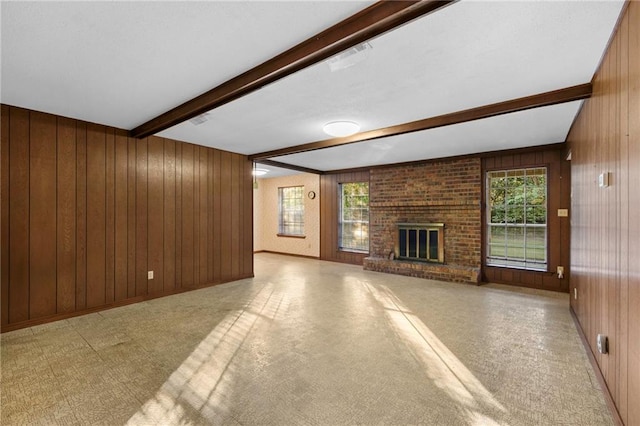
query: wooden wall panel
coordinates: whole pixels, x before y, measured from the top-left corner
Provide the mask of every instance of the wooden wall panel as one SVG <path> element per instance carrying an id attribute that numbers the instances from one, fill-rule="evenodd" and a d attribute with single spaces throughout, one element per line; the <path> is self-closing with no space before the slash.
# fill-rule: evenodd
<path id="1" fill-rule="evenodd" d="M 231 224 L 230 229 L 238 229 L 239 224 L 241 224 L 239 195 L 240 196 L 240 157 L 234 157 L 231 162 L 231 189 L 230 193 L 231 197 L 230 212 L 231 210 Z M 241 260 L 240 253 L 240 243 L 238 234 L 233 233 L 231 236 L 231 245 L 230 249 L 231 259 L 231 274 L 235 275 L 240 273 L 240 264 Z"/>
<path id="2" fill-rule="evenodd" d="M 243 228 L 244 238 L 243 255 L 244 259 L 243 264 L 243 275 L 249 275 L 253 276 L 253 215 L 248 213 L 253 212 L 253 190 L 252 167 L 252 162 L 244 161 L 243 174 L 244 187 L 242 191 L 244 195 L 244 206 L 242 210 L 244 215 L 244 221 Z"/>
<path id="3" fill-rule="evenodd" d="M 231 275 L 231 222 L 232 218 L 231 209 L 231 180 L 221 180 L 220 185 L 220 201 L 221 205 L 220 218 L 221 227 L 220 250 L 220 256 L 221 280 L 227 280 Z M 221 164 L 221 176 L 230 176 L 232 172 L 232 157 L 230 153 L 222 151 L 220 160 Z"/>
<path id="4" fill-rule="evenodd" d="M 148 264 L 147 269 L 154 272 L 154 278 L 148 281 L 148 292 L 153 294 L 164 292 L 164 241 L 165 219 L 164 208 L 165 204 L 164 193 L 164 139 L 153 136 L 148 138 L 148 213 L 153 212 L 153 214 L 147 214 L 148 220 Z"/>
<path id="5" fill-rule="evenodd" d="M 628 270 L 628 316 L 625 322 L 621 321 L 621 325 L 628 325 L 628 350 L 626 371 L 628 375 L 628 424 L 640 424 L 640 357 L 640 261 L 640 192 L 640 127 L 640 48 L 640 4 L 636 2 L 631 2 L 628 13 L 629 24 L 628 28 L 629 40 L 627 45 L 629 78 L 628 107 L 628 139 L 629 143 L 627 160 L 628 164 L 628 198 L 629 231 L 628 250 L 624 250 L 628 256 L 627 262 Z"/>
<path id="6" fill-rule="evenodd" d="M 547 167 L 548 189 L 548 214 L 547 219 L 548 251 L 547 272 L 519 270 L 497 267 L 483 266 L 482 273 L 484 282 L 504 283 L 534 288 L 565 292 L 569 292 L 570 271 L 569 264 L 570 246 L 569 241 L 570 219 L 558 217 L 557 209 L 568 209 L 570 205 L 570 188 L 571 178 L 570 165 L 566 158 L 566 150 L 556 148 L 521 154 L 498 155 L 482 158 L 482 177 L 483 181 L 487 171 L 514 168 L 525 168 L 543 166 Z M 557 266 L 565 266 L 565 275 L 564 279 L 558 279 L 556 273 Z M 483 226 L 482 253 L 482 258 L 485 259 L 486 234 Z M 482 208 L 482 224 L 486 221 L 486 208 Z"/>
<path id="7" fill-rule="evenodd" d="M 163 189 L 164 199 L 164 228 L 163 251 L 164 274 L 163 287 L 164 291 L 170 291 L 175 288 L 176 248 L 176 162 L 175 152 L 176 146 L 175 141 L 164 139 Z"/>
<path id="8" fill-rule="evenodd" d="M 200 148 L 194 145 L 193 181 L 193 234 L 194 238 L 193 245 L 194 243 L 193 251 L 194 287 L 198 287 L 200 284 L 200 240 L 201 236 L 200 231 L 200 180 L 199 178 L 200 174 Z"/>
<path id="9" fill-rule="evenodd" d="M 135 282 L 136 296 L 142 296 L 148 293 L 148 280 L 147 276 L 148 268 L 148 202 L 147 180 L 148 176 L 148 139 L 146 138 L 136 142 L 136 185 L 135 189 L 136 209 L 135 239 L 136 243 L 135 250 L 136 254 L 135 263 Z"/>
<path id="10" fill-rule="evenodd" d="M 1 121 L 0 126 L 1 135 L 0 138 L 0 193 L 1 203 L 0 212 L 1 216 L 0 223 L 0 283 L 1 287 L 0 300 L 0 315 L 2 324 L 8 324 L 9 320 L 9 236 L 10 229 L 9 224 L 9 146 L 10 110 L 8 106 L 2 104 L 0 114 Z"/>
<path id="11" fill-rule="evenodd" d="M 101 125 L 87 124 L 86 159 L 87 191 L 86 195 L 87 209 L 87 224 L 86 228 L 87 242 L 87 265 L 86 302 L 88 308 L 97 307 L 106 303 L 106 199 L 106 137 L 105 130 Z"/>
<path id="12" fill-rule="evenodd" d="M 105 188 L 106 192 L 105 198 L 106 208 L 106 231 L 105 235 L 106 241 L 105 266 L 105 303 L 113 303 L 115 296 L 115 135 L 113 127 L 106 129 L 106 163 L 105 178 L 106 184 Z"/>
<path id="13" fill-rule="evenodd" d="M 9 193 L 13 195 L 9 204 L 10 229 L 9 242 L 10 263 L 9 268 L 9 300 L 11 304 L 9 315 L 9 322 L 16 322 L 23 321 L 29 318 L 29 198 L 27 194 L 29 194 L 29 111 L 13 110 L 10 113 L 10 122 L 9 129 L 10 133 L 9 150 L 10 154 L 9 187 Z M 21 197 L 17 197 L 16 194 L 25 194 Z"/>
<path id="14" fill-rule="evenodd" d="M 618 250 L 619 260 L 617 271 L 617 275 L 620 285 L 616 303 L 620 306 L 618 318 L 619 323 L 617 327 L 619 333 L 616 345 L 616 351 L 619 355 L 617 375 L 619 379 L 617 395 L 616 399 L 619 412 L 627 418 L 628 408 L 628 376 L 629 327 L 624 327 L 623 324 L 629 324 L 629 275 L 625 272 L 629 270 L 629 258 L 628 254 L 629 242 L 629 208 L 624 208 L 629 202 L 629 152 L 629 55 L 623 54 L 629 51 L 629 15 L 626 15 L 622 21 L 619 31 L 620 42 L 619 47 L 620 55 L 619 70 L 620 76 L 618 89 L 619 93 L 620 137 L 619 143 L 620 153 L 616 158 L 620 172 L 619 187 L 619 216 L 620 238 Z M 618 309 L 614 307 L 614 311 Z"/>
<path id="15" fill-rule="evenodd" d="M 252 276 L 251 162 L 244 156 L 155 137 L 140 140 L 128 138 L 127 131 L 2 105 L 1 175 L 2 201 L 2 270 L 2 332 L 185 290 Z M 154 270 L 154 280 L 147 280 L 147 270 Z"/>
<path id="16" fill-rule="evenodd" d="M 30 163 L 29 178 L 29 258 L 30 294 L 39 294 L 39 298 L 29 297 L 29 310 L 31 319 L 55 314 L 57 301 L 56 292 L 56 238 L 57 228 L 55 207 L 56 203 L 56 117 L 46 114 L 32 112 L 30 119 L 29 152 Z"/>
<path id="17" fill-rule="evenodd" d="M 76 270 L 75 266 L 76 256 L 76 128 L 75 123 L 72 119 L 58 118 L 57 127 L 57 249 L 57 312 L 74 312 L 75 305 Z"/>
<path id="18" fill-rule="evenodd" d="M 183 209 L 182 198 L 182 186 L 183 164 L 183 160 L 182 149 L 184 145 L 176 143 L 176 147 L 175 151 L 176 157 L 176 197 L 175 201 L 176 211 L 176 230 L 175 237 L 176 241 L 175 250 L 175 272 L 176 278 L 175 287 L 178 288 L 182 287 L 182 234 L 183 218 L 182 213 Z"/>
<path id="19" fill-rule="evenodd" d="M 362 265 L 364 259 L 369 254 L 351 252 L 339 250 L 338 231 L 339 220 L 338 216 L 339 206 L 339 184 L 350 182 L 369 182 L 369 171 L 360 171 L 356 172 L 349 172 L 337 174 L 320 175 L 320 216 L 321 220 L 320 227 L 321 236 L 320 243 L 320 259 L 325 260 Z"/>
<path id="20" fill-rule="evenodd" d="M 115 244 L 114 261 L 115 265 L 114 286 L 114 297 L 115 301 L 121 301 L 128 298 L 128 138 L 125 132 L 117 131 L 115 137 L 115 168 L 114 172 L 115 198 L 115 227 L 114 238 Z"/>
<path id="21" fill-rule="evenodd" d="M 571 297 L 571 305 L 606 385 L 605 391 L 609 394 L 622 421 L 629 425 L 640 424 L 640 298 L 640 216 L 640 193 L 637 189 L 640 182 L 640 52 L 637 47 L 640 43 L 640 3 L 630 2 L 593 82 L 593 96 L 586 101 L 571 130 L 568 139 L 571 150 L 572 198 L 571 257 L 572 271 L 571 288 L 577 292 L 577 298 Z M 599 332 L 609 337 L 609 354 L 600 354 L 596 348 L 596 337 Z M 609 173 L 610 185 L 604 189 L 598 186 L 599 173 Z"/>
<path id="22" fill-rule="evenodd" d="M 221 202 L 221 178 L 222 174 L 221 167 L 221 151 L 212 151 L 213 161 L 212 191 L 213 205 L 212 215 L 214 223 L 213 224 L 212 240 L 213 244 L 213 282 L 222 281 L 222 274 L 221 259 L 222 253 L 221 236 L 222 220 L 221 222 L 223 208 Z"/>
<path id="23" fill-rule="evenodd" d="M 208 218 L 207 227 L 207 238 L 210 246 L 208 252 L 207 263 L 208 267 L 207 272 L 207 278 L 210 283 L 214 278 L 214 267 L 213 263 L 215 242 L 213 238 L 214 230 L 214 214 L 210 214 L 206 217 Z M 207 187 L 207 191 L 209 195 L 207 208 L 209 212 L 213 212 L 214 195 L 213 192 L 213 151 L 209 150 L 207 152 L 207 168 L 208 172 Z"/>
<path id="24" fill-rule="evenodd" d="M 85 122 L 76 122 L 76 199 L 77 203 L 76 208 L 76 310 L 82 310 L 86 308 L 87 257 L 87 162 L 86 149 L 87 127 Z"/>
<path id="25" fill-rule="evenodd" d="M 127 246 L 128 250 L 127 257 L 127 294 L 129 298 L 136 296 L 136 185 L 137 175 L 136 170 L 137 160 L 136 155 L 137 145 L 137 141 L 133 139 L 128 139 L 128 149 L 127 188 Z"/>
<path id="26" fill-rule="evenodd" d="M 182 148 L 182 207 L 181 211 L 182 215 L 182 287 L 195 287 L 195 254 L 194 218 L 195 214 L 194 209 L 194 145 L 184 144 Z"/>
<path id="27" fill-rule="evenodd" d="M 199 147 L 198 182 L 198 186 L 199 194 L 198 198 L 199 202 L 198 211 L 198 228 L 197 232 L 198 238 L 198 271 L 199 275 L 198 280 L 199 285 L 205 284 L 209 281 L 208 274 L 208 252 L 209 248 L 208 227 L 208 198 L 209 194 L 208 189 L 208 178 L 207 149 L 203 147 Z"/>

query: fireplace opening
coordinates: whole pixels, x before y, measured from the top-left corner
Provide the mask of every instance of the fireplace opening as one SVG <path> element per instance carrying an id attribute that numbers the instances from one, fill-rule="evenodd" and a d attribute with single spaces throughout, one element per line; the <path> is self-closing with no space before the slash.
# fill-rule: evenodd
<path id="1" fill-rule="evenodd" d="M 438 263 L 444 263 L 444 237 L 443 233 L 444 227 L 443 223 L 402 223 L 397 225 L 397 234 L 395 252 L 396 258 L 401 259 L 413 260 Z"/>

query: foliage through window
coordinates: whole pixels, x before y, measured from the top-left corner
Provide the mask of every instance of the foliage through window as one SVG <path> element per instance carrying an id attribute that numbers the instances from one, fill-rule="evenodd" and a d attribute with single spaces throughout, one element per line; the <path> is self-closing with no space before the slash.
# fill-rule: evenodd
<path id="1" fill-rule="evenodd" d="M 487 250 L 486 261 L 487 265 L 519 268 L 543 271 L 547 269 L 547 168 L 530 168 L 513 170 L 487 172 Z"/>
<path id="2" fill-rule="evenodd" d="M 295 187 L 284 187 L 278 188 L 279 194 L 279 228 L 278 235 L 300 236 L 304 236 L 304 186 L 297 186 Z"/>
<path id="3" fill-rule="evenodd" d="M 339 185 L 340 191 L 339 242 L 340 249 L 367 252 L 369 251 L 369 186 L 368 182 L 358 182 L 354 183 L 343 183 Z"/>

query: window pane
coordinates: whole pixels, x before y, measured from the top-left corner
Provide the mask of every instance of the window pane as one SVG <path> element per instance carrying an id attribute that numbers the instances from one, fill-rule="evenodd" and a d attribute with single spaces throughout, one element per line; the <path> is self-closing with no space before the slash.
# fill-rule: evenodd
<path id="1" fill-rule="evenodd" d="M 409 230 L 408 232 L 409 246 L 409 252 L 408 256 L 411 257 L 417 257 L 416 254 L 416 247 L 417 231 L 415 230 Z"/>
<path id="2" fill-rule="evenodd" d="M 339 241 L 340 239 L 339 247 L 342 249 L 348 249 L 362 251 L 368 251 L 369 239 L 368 241 L 369 201 L 369 191 L 368 182 L 357 182 L 355 183 L 346 183 L 340 184 Z"/>
<path id="3" fill-rule="evenodd" d="M 432 230 L 434 231 L 429 231 L 429 258 L 432 259 L 438 259 L 438 231 Z"/>
<path id="4" fill-rule="evenodd" d="M 419 255 L 418 257 L 423 259 L 427 259 L 427 231 L 425 230 L 419 230 Z"/>
<path id="5" fill-rule="evenodd" d="M 402 229 L 404 230 L 400 230 L 399 241 L 399 254 L 402 258 L 407 256 L 407 230 Z"/>
<path id="6" fill-rule="evenodd" d="M 487 172 L 487 179 L 487 248 L 487 264 L 493 265 L 541 270 L 546 270 L 546 259 L 547 183 L 546 168 L 531 168 Z"/>
<path id="7" fill-rule="evenodd" d="M 278 233 L 284 235 L 291 235 L 300 236 L 304 235 L 304 187 L 300 186 L 298 187 L 284 187 L 278 189 L 279 195 L 279 228 Z"/>

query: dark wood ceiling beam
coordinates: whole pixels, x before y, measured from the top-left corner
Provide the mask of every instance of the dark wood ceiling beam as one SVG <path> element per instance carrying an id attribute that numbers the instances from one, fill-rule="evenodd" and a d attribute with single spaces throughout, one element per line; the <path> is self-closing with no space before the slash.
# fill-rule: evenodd
<path id="1" fill-rule="evenodd" d="M 321 175 L 325 173 L 324 171 L 293 165 L 277 161 L 264 159 L 265 160 L 257 161 L 255 162 L 263 165 L 270 166 L 287 169 L 308 173 Z"/>
<path id="2" fill-rule="evenodd" d="M 300 70 L 322 61 L 349 48 L 364 42 L 417 18 L 437 10 L 455 2 L 457 0 L 441 1 L 427 0 L 393 1 L 380 1 L 263 63 L 180 105 L 144 123 L 130 131 L 130 136 L 140 138 L 149 136 L 237 99 Z"/>
<path id="3" fill-rule="evenodd" d="M 334 147 L 420 131 L 482 119 L 515 112 L 589 98 L 592 92 L 592 87 L 591 83 L 580 85 L 535 95 L 451 113 L 397 125 L 359 133 L 346 137 L 328 139 L 250 155 L 249 158 L 254 161 L 263 161 L 264 159 Z"/>

